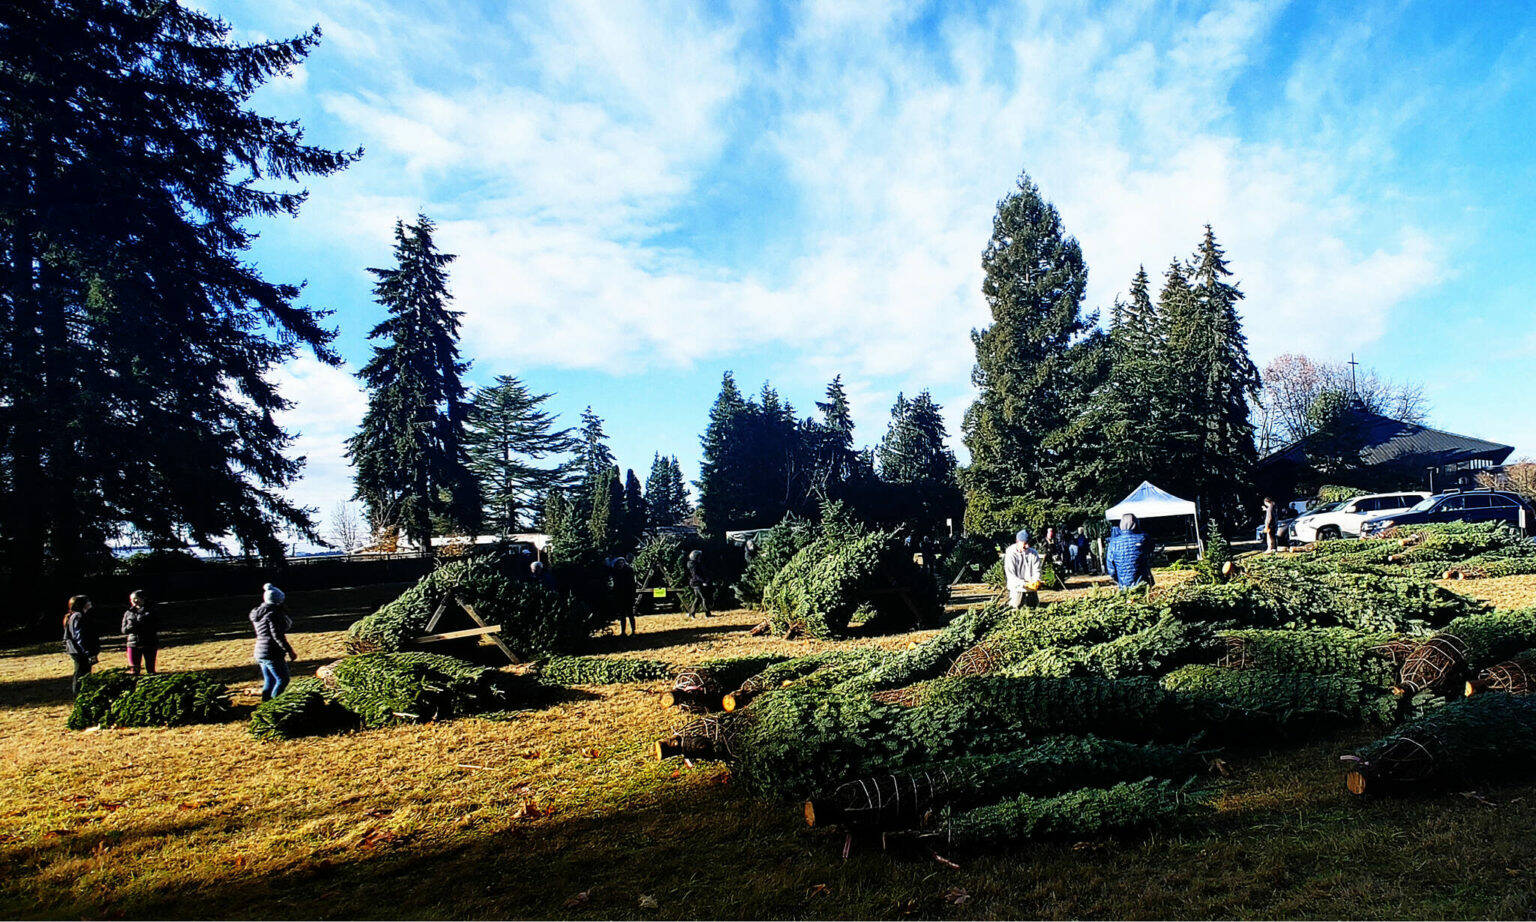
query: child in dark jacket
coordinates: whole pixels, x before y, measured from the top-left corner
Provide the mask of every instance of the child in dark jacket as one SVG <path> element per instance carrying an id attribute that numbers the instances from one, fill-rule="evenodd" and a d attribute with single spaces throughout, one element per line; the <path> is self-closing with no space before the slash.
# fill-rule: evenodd
<path id="1" fill-rule="evenodd" d="M 69 599 L 67 613 L 63 620 L 63 640 L 66 651 L 73 661 L 72 693 L 78 694 L 81 679 L 91 673 L 93 664 L 97 662 L 100 648 L 96 626 L 88 614 L 93 605 L 86 595 L 76 595 Z"/>
<path id="2" fill-rule="evenodd" d="M 289 684 L 288 661 L 297 660 L 297 654 L 285 634 L 291 627 L 284 602 L 284 593 L 269 583 L 264 586 L 263 603 L 250 612 L 249 618 L 255 630 L 256 637 L 254 656 L 262 676 L 262 700 L 266 701 L 280 694 Z"/>
<path id="3" fill-rule="evenodd" d="M 125 636 L 127 659 L 133 676 L 139 676 L 142 667 L 144 672 L 153 675 L 156 671 L 156 662 L 159 645 L 158 628 L 158 615 L 151 607 L 146 592 L 137 589 L 129 595 L 130 606 L 122 615 L 121 630 Z"/>

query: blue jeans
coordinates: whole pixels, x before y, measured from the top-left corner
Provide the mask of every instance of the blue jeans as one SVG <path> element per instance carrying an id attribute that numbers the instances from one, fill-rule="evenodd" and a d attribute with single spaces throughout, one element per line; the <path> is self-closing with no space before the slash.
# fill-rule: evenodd
<path id="1" fill-rule="evenodd" d="M 263 680 L 261 697 L 264 702 L 278 695 L 289 685 L 289 673 L 287 661 L 278 657 L 277 659 L 258 659 L 257 661 Z"/>

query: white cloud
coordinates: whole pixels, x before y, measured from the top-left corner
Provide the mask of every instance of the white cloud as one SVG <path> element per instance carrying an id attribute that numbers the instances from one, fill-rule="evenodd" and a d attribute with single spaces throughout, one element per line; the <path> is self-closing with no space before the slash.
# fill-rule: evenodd
<path id="1" fill-rule="evenodd" d="M 355 431 L 366 409 L 366 398 L 349 368 L 326 365 L 308 355 L 297 358 L 280 368 L 274 378 L 280 392 L 294 405 L 277 416 L 278 423 L 295 437 L 289 453 L 305 457 L 306 463 L 301 480 L 287 493 L 290 500 L 318 511 L 322 521 L 328 519 L 336 503 L 349 500 L 353 492 L 352 469 L 345 456 L 345 442 Z"/>
<path id="2" fill-rule="evenodd" d="M 912 17 L 884 3 L 811 2 L 788 13 L 788 34 L 761 35 L 764 16 L 750 3 L 714 20 L 689 5 L 597 1 L 521 6 L 503 18 L 469 21 L 452 5 L 417 15 L 409 7 L 336 0 L 314 14 L 360 76 L 327 82 L 322 104 L 370 154 L 346 176 L 320 186 L 302 225 L 350 239 L 373 260 L 394 216 L 424 211 L 440 219 L 442 246 L 460 255 L 452 277 L 468 350 L 481 366 L 600 368 L 623 374 L 655 366 L 683 367 L 758 350 L 781 350 L 800 367 L 840 372 L 880 427 L 895 389 L 931 388 L 956 420 L 963 411 L 973 356 L 967 332 L 988 320 L 980 294 L 980 259 L 996 202 L 1026 168 L 1082 243 L 1091 269 L 1089 308 L 1106 308 L 1141 263 L 1154 274 L 1193 249 L 1206 222 L 1214 225 L 1243 287 L 1250 344 L 1260 361 L 1278 351 L 1357 349 L 1382 335 L 1394 308 L 1447 275 L 1447 243 L 1395 211 L 1390 224 L 1374 210 L 1391 188 L 1364 180 L 1392 155 L 1387 140 L 1401 112 L 1371 110 L 1336 125 L 1340 98 L 1319 88 L 1344 77 L 1371 32 L 1363 25 L 1306 51 L 1263 115 L 1239 125 L 1229 99 L 1266 44 L 1282 7 L 1248 0 L 1219 4 L 1197 20 L 1178 22 L 1163 7 L 1131 1 L 1100 11 L 1030 4 L 945 20 L 920 41 Z M 766 219 L 763 261 L 712 255 L 657 241 L 743 143 L 765 149 L 783 170 L 780 206 L 795 209 L 791 229 Z M 690 212 L 694 239 L 710 237 L 710 216 Z"/>

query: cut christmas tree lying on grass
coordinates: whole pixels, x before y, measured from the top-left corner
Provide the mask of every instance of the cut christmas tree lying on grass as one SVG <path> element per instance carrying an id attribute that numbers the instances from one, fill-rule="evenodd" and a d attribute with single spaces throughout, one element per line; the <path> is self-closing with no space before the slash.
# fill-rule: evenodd
<path id="1" fill-rule="evenodd" d="M 643 659 L 625 659 L 596 656 L 554 656 L 537 663 L 534 671 L 542 682 L 560 685 L 600 685 L 652 681 L 671 677 L 674 669 L 666 662 Z"/>
<path id="2" fill-rule="evenodd" d="M 1429 691 L 1443 696 L 1459 693 L 1478 668 L 1489 666 L 1518 651 L 1536 645 L 1536 608 L 1511 611 L 1495 611 L 1458 618 L 1411 652 L 1404 662 L 1396 689 L 1401 694 Z"/>
<path id="3" fill-rule="evenodd" d="M 251 734 L 262 741 L 285 740 L 352 729 L 359 725 L 359 717 L 333 701 L 333 693 L 320 678 L 305 677 L 295 680 L 279 695 L 261 704 L 253 711 L 249 726 Z"/>
<path id="4" fill-rule="evenodd" d="M 420 722 L 504 709 L 515 702 L 516 676 L 437 654 L 408 652 L 369 654 L 347 658 L 334 665 L 335 701 L 358 716 L 364 727 L 375 728 L 406 722 Z"/>
<path id="5" fill-rule="evenodd" d="M 1205 771 L 1206 761 L 1195 751 L 1179 746 L 1128 743 L 1089 736 L 1048 738 L 1027 748 L 985 756 L 965 757 L 847 781 L 806 802 L 805 814 L 808 825 L 837 824 L 859 829 L 890 830 L 917 828 L 937 809 L 972 806 L 1024 794 L 1050 794 L 1074 788 L 1150 777 L 1186 779 Z"/>
<path id="6" fill-rule="evenodd" d="M 224 685 L 201 673 L 161 673 L 134 678 L 123 669 L 100 671 L 84 678 L 73 710 L 66 724 L 72 729 L 86 729 L 93 726 L 142 727 L 170 727 L 219 720 L 228 710 L 228 693 Z"/>
<path id="7" fill-rule="evenodd" d="M 1454 701 L 1405 726 L 1390 735 L 1344 757 L 1347 789 L 1354 794 L 1407 792 L 1428 787 L 1536 777 L 1536 697 L 1490 692 Z"/>
<path id="8" fill-rule="evenodd" d="M 942 818 L 934 829 L 922 837 L 962 846 L 980 846 L 1039 839 L 1081 839 L 1114 833 L 1175 825 L 1202 811 L 1205 797 L 1202 789 L 1185 784 L 1147 779 L 1103 788 L 1088 787 L 1051 797 L 1020 796 L 999 803 L 953 813 Z"/>

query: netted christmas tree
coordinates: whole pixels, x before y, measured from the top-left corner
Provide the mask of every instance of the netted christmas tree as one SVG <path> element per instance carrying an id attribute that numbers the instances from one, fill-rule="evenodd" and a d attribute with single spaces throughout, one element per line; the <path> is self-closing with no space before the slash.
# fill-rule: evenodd
<path id="1" fill-rule="evenodd" d="M 252 713 L 249 728 L 253 736 L 262 741 L 276 741 L 335 732 L 356 728 L 359 724 L 358 717 L 334 701 L 333 693 L 320 678 L 306 677 L 293 680 L 281 694 L 259 705 Z"/>
<path id="2" fill-rule="evenodd" d="M 458 601 L 472 605 L 481 617 L 502 628 L 499 636 L 517 656 L 529 660 L 568 650 L 586 639 L 608 619 L 571 592 L 551 589 L 524 576 L 527 563 L 520 555 L 499 551 L 479 553 L 438 567 L 397 598 L 349 627 L 345 643 L 349 653 L 394 652 L 409 648 L 413 639 L 426 633 L 427 625 L 450 592 Z M 472 638 L 464 642 L 471 645 L 477 641 Z"/>
<path id="3" fill-rule="evenodd" d="M 810 825 L 840 824 L 852 828 L 887 830 L 916 828 L 931 820 L 933 811 L 943 808 L 961 808 L 1024 794 L 1050 794 L 1074 788 L 1154 777 L 1184 780 L 1205 772 L 1206 760 L 1194 750 L 1180 746 L 1130 743 L 1091 736 L 1050 737 L 1024 748 L 992 755 L 962 757 L 846 781 L 806 801 L 805 814 Z"/>
<path id="4" fill-rule="evenodd" d="M 1495 611 L 1466 616 L 1453 621 L 1410 653 L 1402 667 L 1397 689 L 1407 693 L 1426 691 L 1444 695 L 1459 692 L 1475 671 L 1536 643 L 1536 608 L 1511 611 Z"/>
<path id="5" fill-rule="evenodd" d="M 1465 696 L 1491 691 L 1496 691 L 1516 695 L 1527 695 L 1536 690 L 1536 648 L 1531 648 L 1480 670 L 1475 679 L 1468 681 L 1465 688 Z"/>
<path id="6" fill-rule="evenodd" d="M 1260 629 L 1236 630 L 1223 633 L 1224 652 L 1216 665 L 1238 669 L 1257 668 L 1285 672 L 1350 675 L 1377 685 L 1388 686 L 1396 682 L 1398 666 L 1390 656 L 1390 647 L 1404 639 L 1404 635 L 1390 632 L 1364 632 L 1342 627 L 1289 630 Z"/>
<path id="7" fill-rule="evenodd" d="M 845 540 L 826 536 L 805 547 L 776 575 L 764 597 L 776 631 L 822 638 L 846 636 L 856 614 L 869 631 L 895 631 L 940 623 L 946 591 L 932 572 L 914 563 L 912 552 L 892 533 L 873 532 Z"/>
<path id="8" fill-rule="evenodd" d="M 668 663 L 646 659 L 630 659 L 595 656 L 555 656 L 538 662 L 534 669 L 541 682 L 559 685 L 590 685 L 617 684 L 652 681 L 671 677 L 674 670 Z"/>
<path id="9" fill-rule="evenodd" d="M 723 698 L 753 676 L 758 675 L 771 666 L 786 661 L 789 657 L 769 654 L 763 655 L 723 658 L 708 660 L 682 668 L 675 676 L 673 687 L 661 697 L 663 706 L 679 706 L 710 711 L 723 709 Z"/>
<path id="10" fill-rule="evenodd" d="M 223 684 L 202 673 L 161 673 L 134 678 L 122 670 L 105 670 L 85 678 L 67 724 L 72 729 L 84 729 L 95 726 L 144 727 L 167 727 L 216 721 L 228 711 L 228 692 Z"/>
<path id="11" fill-rule="evenodd" d="M 1050 797 L 1024 795 L 991 805 L 955 812 L 940 819 L 927 837 L 960 846 L 980 846 L 1041 839 L 1081 839 L 1121 832 L 1171 826 L 1203 813 L 1206 796 L 1201 788 L 1189 784 L 1150 779 L 1116 784 L 1107 788 L 1087 787 Z"/>
<path id="12" fill-rule="evenodd" d="M 335 681 L 334 700 L 358 716 L 364 727 L 375 728 L 406 722 L 419 722 L 505 709 L 513 703 L 518 684 L 514 676 L 443 655 L 414 652 L 399 653 L 376 653 L 350 657 L 336 664 L 332 673 Z"/>
<path id="13" fill-rule="evenodd" d="M 1261 730 L 1294 734 L 1346 725 L 1390 724 L 1398 715 L 1402 704 L 1380 685 L 1367 682 L 1355 676 L 1280 672 L 1262 669 L 1235 670 L 1206 665 L 1190 665 L 1162 677 L 1161 684 L 1179 704 L 1190 710 L 1199 724 L 1227 736 Z"/>
<path id="14" fill-rule="evenodd" d="M 1452 702 L 1345 757 L 1347 788 L 1354 794 L 1405 792 L 1429 786 L 1478 783 L 1509 778 L 1527 778 L 1536 772 L 1536 697 L 1490 692 Z"/>

